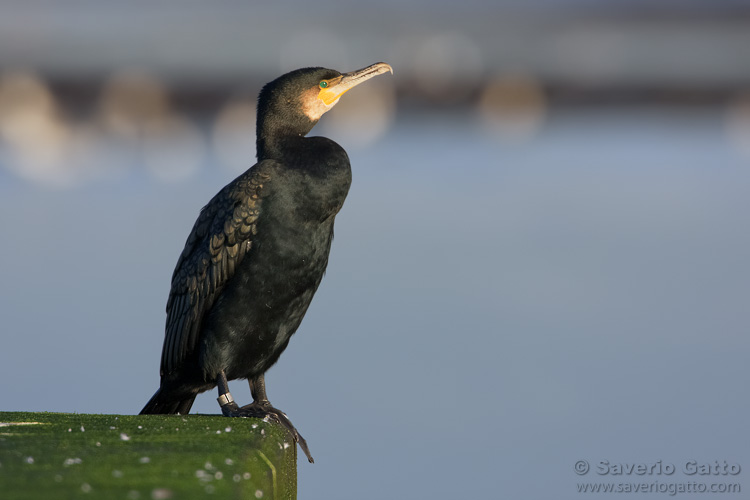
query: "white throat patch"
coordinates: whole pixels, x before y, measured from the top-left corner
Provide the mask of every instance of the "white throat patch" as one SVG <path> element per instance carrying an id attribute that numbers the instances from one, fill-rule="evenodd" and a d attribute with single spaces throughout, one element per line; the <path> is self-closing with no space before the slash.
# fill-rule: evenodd
<path id="1" fill-rule="evenodd" d="M 301 107 L 305 115 L 312 121 L 318 121 L 322 116 L 324 114 L 335 106 L 339 99 L 337 99 L 329 105 L 325 104 L 325 102 L 318 97 L 319 89 L 317 88 L 312 88 L 304 92 L 301 97 Z"/>

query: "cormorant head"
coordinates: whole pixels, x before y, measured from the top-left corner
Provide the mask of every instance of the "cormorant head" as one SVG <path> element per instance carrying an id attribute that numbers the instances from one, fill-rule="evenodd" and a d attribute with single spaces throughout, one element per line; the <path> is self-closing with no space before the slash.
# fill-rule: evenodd
<path id="1" fill-rule="evenodd" d="M 343 74 L 335 70 L 317 67 L 299 69 L 283 75 L 263 87 L 258 98 L 257 130 L 258 140 L 258 157 L 261 158 L 269 145 L 286 136 L 304 136 L 310 131 L 324 113 L 331 109 L 345 92 L 373 77 L 393 70 L 388 64 L 380 62 L 356 71 Z"/>

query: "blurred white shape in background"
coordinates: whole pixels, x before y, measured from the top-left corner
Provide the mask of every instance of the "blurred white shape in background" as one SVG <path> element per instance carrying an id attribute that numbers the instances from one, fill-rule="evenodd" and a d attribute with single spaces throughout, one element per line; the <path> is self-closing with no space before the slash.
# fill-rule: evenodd
<path id="1" fill-rule="evenodd" d="M 214 154 L 222 165 L 237 173 L 243 172 L 255 163 L 256 149 L 256 99 L 246 96 L 232 99 L 220 110 L 213 126 L 212 133 L 212 144 Z"/>
<path id="2" fill-rule="evenodd" d="M 520 74 L 509 74 L 498 76 L 490 80 L 482 91 L 478 104 L 478 111 L 485 129 L 491 134 L 503 140 L 510 142 L 522 142 L 533 138 L 541 128 L 544 122 L 547 108 L 545 95 L 540 83 L 532 77 Z"/>
<path id="3" fill-rule="evenodd" d="M 419 88 L 431 97 L 447 102 L 455 102 L 463 100 L 473 92 L 479 82 L 484 70 L 484 65 L 481 52 L 478 45 L 464 35 L 452 33 L 431 36 L 418 43 L 410 65 Z"/>
<path id="4" fill-rule="evenodd" d="M 739 154 L 750 161 L 750 91 L 741 95 L 728 104 L 726 112 L 726 131 L 729 142 Z"/>
<path id="5" fill-rule="evenodd" d="M 92 163 L 86 157 L 96 142 L 90 130 L 83 127 L 73 127 L 65 122 L 54 97 L 43 81 L 34 74 L 23 72 L 8 72 L 0 76 L 0 149 L 5 166 L 19 177 L 53 187 L 65 187 L 73 185 L 92 170 Z"/>
<path id="6" fill-rule="evenodd" d="M 196 173 L 205 160 L 206 152 L 205 140 L 197 126 L 191 121 L 177 113 L 171 108 L 167 91 L 163 83 L 154 76 L 139 70 L 125 70 L 112 75 L 104 86 L 99 102 L 97 121 L 105 140 L 113 151 L 113 157 L 126 166 L 144 165 L 155 178 L 168 182 L 183 180 Z"/>
<path id="7" fill-rule="evenodd" d="M 310 135 L 324 135 L 340 143 L 346 148 L 364 148 L 371 145 L 383 136 L 394 121 L 396 107 L 395 86 L 390 74 L 380 76 L 361 85 L 346 93 L 333 110 L 326 114 Z"/>

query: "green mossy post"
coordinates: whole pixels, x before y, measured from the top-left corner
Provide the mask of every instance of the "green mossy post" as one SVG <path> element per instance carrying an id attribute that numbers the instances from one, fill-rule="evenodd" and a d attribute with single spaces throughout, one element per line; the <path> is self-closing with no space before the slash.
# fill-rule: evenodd
<path id="1" fill-rule="evenodd" d="M 143 416 L 11 412 L 0 412 L 0 497 L 17 500 L 36 499 L 98 498 L 135 500 L 208 498 L 235 499 L 296 499 L 296 472 L 297 448 L 288 432 L 279 426 L 256 419 L 230 419 L 219 416 L 197 415 L 149 415 Z"/>

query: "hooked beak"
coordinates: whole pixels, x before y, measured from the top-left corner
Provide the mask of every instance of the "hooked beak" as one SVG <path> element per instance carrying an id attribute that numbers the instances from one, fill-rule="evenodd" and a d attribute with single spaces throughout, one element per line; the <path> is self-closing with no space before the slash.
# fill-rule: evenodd
<path id="1" fill-rule="evenodd" d="M 327 87 L 320 90 L 318 97 L 321 100 L 328 106 L 332 105 L 346 92 L 352 88 L 378 75 L 388 72 L 393 73 L 392 67 L 386 63 L 382 62 L 378 62 L 370 66 L 351 72 L 342 74 L 341 76 L 328 81 Z"/>

